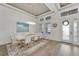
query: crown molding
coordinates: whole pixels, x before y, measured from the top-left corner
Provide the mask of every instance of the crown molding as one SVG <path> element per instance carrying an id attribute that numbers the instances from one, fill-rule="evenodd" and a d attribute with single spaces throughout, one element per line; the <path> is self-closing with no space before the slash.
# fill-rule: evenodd
<path id="1" fill-rule="evenodd" d="M 47 12 L 41 15 L 37 16 L 38 17 L 36 18 L 41 17 L 54 13 L 54 11 L 50 11 L 48 12 Z"/>

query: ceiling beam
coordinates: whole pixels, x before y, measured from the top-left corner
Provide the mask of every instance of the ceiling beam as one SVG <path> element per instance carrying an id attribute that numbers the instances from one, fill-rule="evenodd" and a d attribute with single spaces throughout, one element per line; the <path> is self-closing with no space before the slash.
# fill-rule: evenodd
<path id="1" fill-rule="evenodd" d="M 57 12 L 57 8 L 55 4 L 56 3 L 45 3 L 46 6 L 52 11 Z"/>

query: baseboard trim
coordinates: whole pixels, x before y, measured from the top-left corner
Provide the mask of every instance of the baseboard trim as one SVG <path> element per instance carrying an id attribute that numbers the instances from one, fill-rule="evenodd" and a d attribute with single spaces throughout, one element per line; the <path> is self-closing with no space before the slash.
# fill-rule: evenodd
<path id="1" fill-rule="evenodd" d="M 13 43 L 10 42 L 2 45 L 0 45 L 0 47 L 2 47 Z"/>
<path id="2" fill-rule="evenodd" d="M 48 39 L 44 39 L 47 40 L 54 41 L 59 43 L 63 43 L 75 46 L 79 47 L 79 45 L 73 43 L 67 42 L 56 40 Z"/>

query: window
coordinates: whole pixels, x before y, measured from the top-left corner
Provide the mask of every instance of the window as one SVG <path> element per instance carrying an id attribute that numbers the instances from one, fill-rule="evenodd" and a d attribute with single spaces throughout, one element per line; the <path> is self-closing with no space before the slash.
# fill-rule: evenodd
<path id="1" fill-rule="evenodd" d="M 70 15 L 73 14 L 78 13 L 78 8 L 74 9 L 67 11 L 61 13 L 61 17 L 64 16 Z"/>
<path id="2" fill-rule="evenodd" d="M 47 19 L 45 20 L 50 20 L 51 18 L 51 16 L 49 16 L 45 18 Z"/>
<path id="3" fill-rule="evenodd" d="M 71 3 L 60 3 L 60 7 L 63 7 L 69 5 Z"/>
<path id="4" fill-rule="evenodd" d="M 64 16 L 70 15 L 73 14 L 78 13 L 78 8 L 74 9 L 68 11 L 65 11 L 61 13 L 61 17 Z"/>
<path id="5" fill-rule="evenodd" d="M 64 20 L 62 23 L 63 35 L 63 40 L 69 40 L 70 32 L 70 28 L 69 21 L 68 20 Z"/>
<path id="6" fill-rule="evenodd" d="M 43 25 L 41 24 L 39 24 L 39 32 L 42 33 L 43 33 Z"/>
<path id="7" fill-rule="evenodd" d="M 45 26 L 45 32 L 48 34 L 52 33 L 51 32 L 51 24 L 50 23 L 46 23 Z"/>
<path id="8" fill-rule="evenodd" d="M 69 12 L 69 15 L 73 14 L 78 13 L 78 8 L 71 10 L 69 10 L 68 14 Z"/>
<path id="9" fill-rule="evenodd" d="M 74 20 L 73 26 L 74 32 L 74 41 L 77 41 L 78 34 L 77 36 L 78 31 L 78 29 L 77 31 L 78 25 L 77 20 Z"/>
<path id="10" fill-rule="evenodd" d="M 62 11 L 61 16 L 65 16 L 69 14 L 68 13 L 67 11 L 64 12 L 63 13 Z"/>
<path id="11" fill-rule="evenodd" d="M 40 21 L 43 21 L 45 19 L 41 18 Z"/>
<path id="12" fill-rule="evenodd" d="M 17 32 L 29 32 L 29 24 L 25 23 L 17 22 Z"/>

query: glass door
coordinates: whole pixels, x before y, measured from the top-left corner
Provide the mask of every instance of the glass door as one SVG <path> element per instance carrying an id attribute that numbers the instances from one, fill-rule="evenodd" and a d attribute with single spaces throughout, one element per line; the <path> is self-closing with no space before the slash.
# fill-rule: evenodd
<path id="1" fill-rule="evenodd" d="M 63 41 L 65 42 L 72 43 L 76 43 L 77 45 L 78 39 L 78 21 L 76 16 L 72 16 L 72 17 L 67 18 L 67 20 L 63 20 L 62 25 L 62 33 Z"/>
<path id="2" fill-rule="evenodd" d="M 74 41 L 77 41 L 77 37 L 78 39 L 77 34 L 77 30 L 78 28 L 77 23 L 77 19 L 74 19 L 73 26 L 73 31 L 74 29 L 73 33 L 74 31 L 73 37 L 74 35 Z"/>
<path id="3" fill-rule="evenodd" d="M 62 23 L 62 31 L 63 37 L 63 41 L 68 42 L 70 41 L 70 25 L 68 20 L 64 20 Z"/>
<path id="4" fill-rule="evenodd" d="M 79 46 L 78 34 L 78 18 L 74 18 L 73 21 L 74 19 L 73 24 L 73 42 L 74 44 L 78 44 Z"/>

